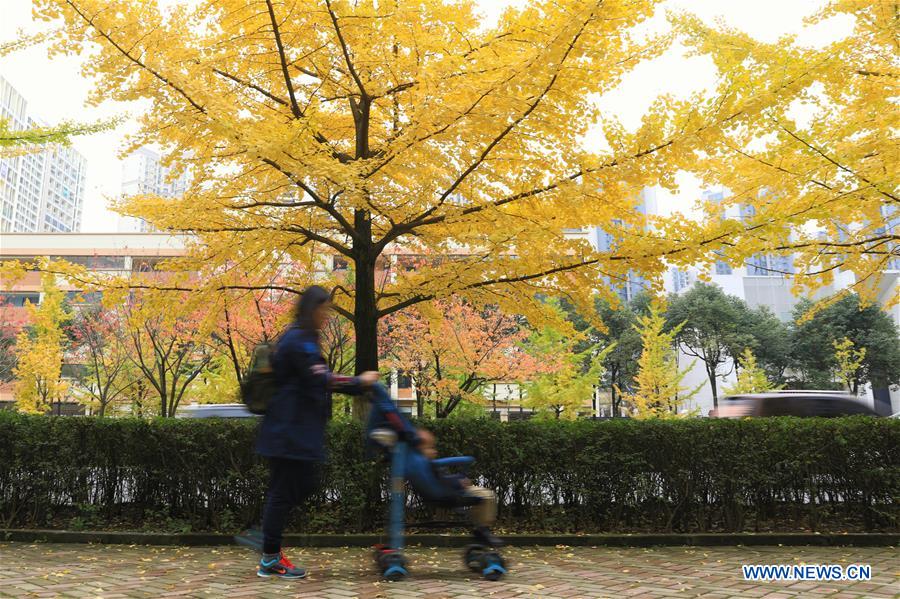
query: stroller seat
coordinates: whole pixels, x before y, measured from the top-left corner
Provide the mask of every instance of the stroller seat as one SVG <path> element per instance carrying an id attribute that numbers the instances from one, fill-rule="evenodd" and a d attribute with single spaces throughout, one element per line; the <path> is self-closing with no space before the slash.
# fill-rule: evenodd
<path id="1" fill-rule="evenodd" d="M 468 495 L 462 487 L 454 484 L 454 480 L 465 476 L 467 468 L 476 460 L 470 456 L 453 456 L 430 460 L 415 448 L 408 448 L 405 455 L 404 473 L 406 479 L 425 501 L 438 507 L 449 508 L 464 508 L 479 504 L 484 500 L 480 497 Z M 385 428 L 375 428 L 369 434 L 369 439 L 378 447 L 386 452 L 392 450 L 398 439 L 396 432 Z M 457 474 L 447 477 L 451 469 L 455 469 Z"/>

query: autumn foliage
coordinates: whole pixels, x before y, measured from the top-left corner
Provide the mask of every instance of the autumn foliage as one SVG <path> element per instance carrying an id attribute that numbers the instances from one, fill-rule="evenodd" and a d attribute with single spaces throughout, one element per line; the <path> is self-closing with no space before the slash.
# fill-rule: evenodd
<path id="1" fill-rule="evenodd" d="M 232 272 L 254 272 L 253 287 L 285 286 L 300 292 L 321 257 L 337 255 L 349 264 L 352 281 L 336 295 L 342 313 L 353 322 L 356 370 L 378 367 L 378 321 L 411 306 L 454 296 L 527 316 L 537 327 L 543 317 L 538 295 L 565 295 L 587 311 L 595 289 L 609 296 L 604 280 L 622 280 L 632 272 L 658 276 L 670 265 L 710 261 L 724 246 L 735 262 L 760 251 L 822 250 L 786 233 L 804 223 L 874 223 L 878 207 L 894 193 L 888 178 L 897 171 L 888 128 L 867 127 L 866 144 L 849 143 L 836 165 L 784 132 L 784 109 L 822 81 L 837 104 L 826 122 L 865 124 L 865 100 L 888 88 L 889 77 L 856 74 L 848 100 L 836 93 L 845 72 L 891 70 L 892 66 L 861 64 L 886 41 L 884 18 L 867 24 L 878 3 L 838 3 L 831 9 L 859 16 L 859 36 L 820 55 L 785 44 L 767 47 L 735 32 L 712 30 L 685 16 L 671 35 L 647 36 L 642 28 L 659 7 L 656 1 L 541 0 L 504 12 L 497 23 L 484 27 L 472 1 L 211 0 L 166 10 L 138 0 L 35 0 L 35 14 L 55 25 L 53 52 L 76 53 L 91 45 L 87 71 L 95 80 L 94 100 L 151 101 L 134 142 L 162 145 L 176 171 L 191 169 L 193 184 L 180 201 L 139 195 L 120 202 L 119 209 L 164 230 L 194 233 L 198 240 L 184 268 L 200 271 L 201 291 L 213 294 L 249 284 L 236 282 Z M 615 89 L 629 72 L 669 49 L 676 35 L 718 64 L 721 84 L 714 94 L 658 98 L 631 131 L 598 109 L 595 98 Z M 758 219 L 745 224 L 712 219 L 702 225 L 678 215 L 651 223 L 635 207 L 638 191 L 651 184 L 672 188 L 679 169 L 739 189 L 739 199 L 757 206 Z M 755 139 L 773 132 L 799 162 L 789 180 L 767 156 L 740 158 Z M 563 228 L 594 225 L 622 238 L 612 250 L 599 252 L 563 235 Z M 429 265 L 379 281 L 376 273 L 396 248 L 429 258 Z M 890 247 L 886 240 L 847 245 L 859 259 L 845 265 L 861 274 Z M 803 132 L 787 124 L 789 132 L 825 143 L 850 137 L 831 130 Z M 858 202 L 820 214 L 824 195 L 835 200 L 849 193 Z M 309 266 L 283 275 L 284 264 Z M 896 113 L 882 102 L 881 116 Z"/>
<path id="2" fill-rule="evenodd" d="M 427 406 L 434 406 L 434 416 L 446 417 L 464 402 L 482 405 L 486 403 L 485 390 L 490 383 L 525 383 L 543 368 L 536 356 L 529 354 L 522 345 L 530 333 L 521 318 L 505 314 L 493 307 L 477 307 L 458 300 L 437 301 L 426 309 L 422 306 L 393 315 L 384 321 L 382 332 L 383 366 L 409 376 L 415 386 L 418 415 L 425 415 Z"/>

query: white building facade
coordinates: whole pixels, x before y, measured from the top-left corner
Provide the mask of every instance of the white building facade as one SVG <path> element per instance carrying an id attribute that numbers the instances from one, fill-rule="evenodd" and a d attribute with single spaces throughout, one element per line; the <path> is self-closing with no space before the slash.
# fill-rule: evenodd
<path id="1" fill-rule="evenodd" d="M 53 146 L 41 152 L 32 153 L 0 159 L 0 232 L 75 232 L 80 230 L 84 197 L 87 162 L 83 156 L 69 147 Z M 0 117 L 8 121 L 12 129 L 21 130 L 42 125 L 28 114 L 27 102 L 8 81 L 0 76 Z"/>

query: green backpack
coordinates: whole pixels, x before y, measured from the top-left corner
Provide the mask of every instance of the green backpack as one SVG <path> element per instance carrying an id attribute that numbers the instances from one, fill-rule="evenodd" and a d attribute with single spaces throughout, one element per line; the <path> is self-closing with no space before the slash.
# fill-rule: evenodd
<path id="1" fill-rule="evenodd" d="M 265 414 L 269 403 L 277 390 L 277 385 L 274 372 L 271 365 L 271 355 L 274 350 L 274 346 L 268 343 L 257 344 L 252 353 L 250 365 L 247 373 L 244 377 L 240 387 L 241 397 L 249 412 L 259 415 Z"/>

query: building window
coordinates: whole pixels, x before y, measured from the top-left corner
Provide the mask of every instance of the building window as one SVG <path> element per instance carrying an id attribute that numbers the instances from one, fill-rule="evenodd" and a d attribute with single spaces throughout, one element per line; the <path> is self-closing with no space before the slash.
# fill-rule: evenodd
<path id="1" fill-rule="evenodd" d="M 397 384 L 398 388 L 403 389 L 412 388 L 412 381 L 411 376 L 404 372 L 399 372 L 397 376 Z"/>
<path id="2" fill-rule="evenodd" d="M 9 293 L 0 294 L 0 305 L 18 307 L 23 307 L 27 301 L 28 302 L 36 306 L 39 302 L 39 293 L 11 292 Z"/>
<path id="3" fill-rule="evenodd" d="M 731 266 L 726 262 L 721 260 L 717 260 L 715 264 L 715 271 L 717 275 L 729 275 L 733 273 Z"/>
<path id="4" fill-rule="evenodd" d="M 333 256 L 333 271 L 344 271 L 349 270 L 349 262 L 345 258 L 338 256 Z"/>
<path id="5" fill-rule="evenodd" d="M 87 292 L 71 291 L 66 293 L 66 298 L 68 302 L 80 305 L 96 305 L 100 303 L 102 299 L 102 292 Z"/>
<path id="6" fill-rule="evenodd" d="M 158 270 L 160 263 L 167 258 L 155 257 L 134 257 L 132 269 L 133 272 L 149 272 Z"/>
<path id="7" fill-rule="evenodd" d="M 771 274 L 771 270 L 769 267 L 767 256 L 763 254 L 758 254 L 751 257 L 748 261 L 748 274 L 751 276 L 767 276 Z"/>

